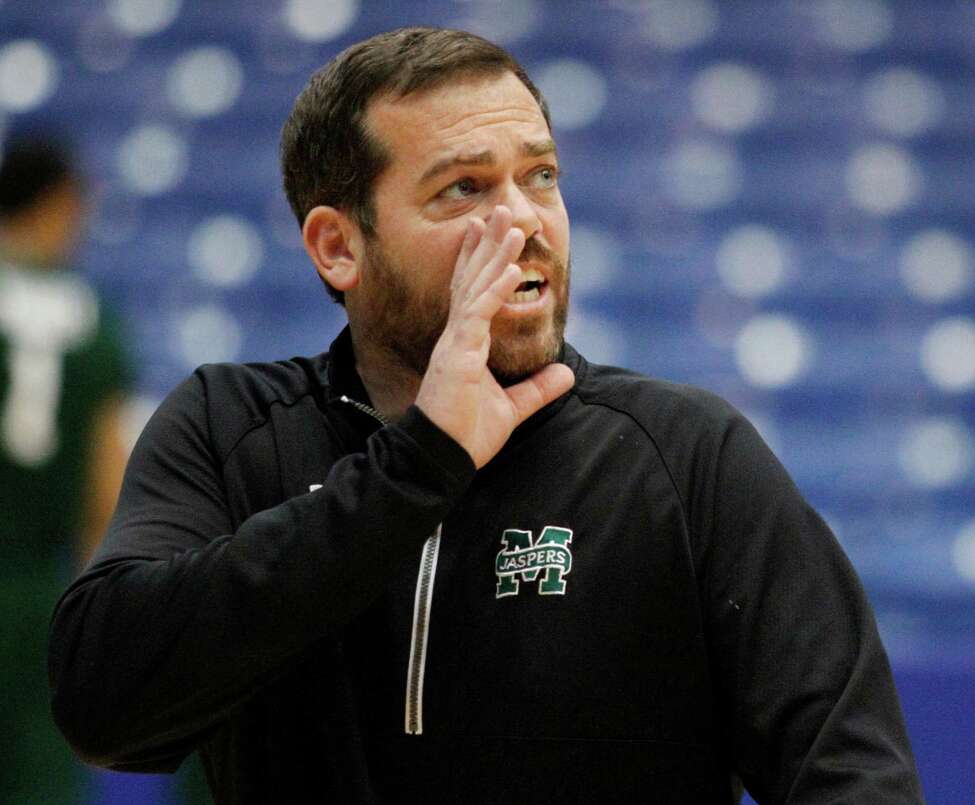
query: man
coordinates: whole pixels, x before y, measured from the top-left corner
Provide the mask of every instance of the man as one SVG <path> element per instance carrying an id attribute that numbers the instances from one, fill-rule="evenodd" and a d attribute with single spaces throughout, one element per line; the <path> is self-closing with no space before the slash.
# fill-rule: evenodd
<path id="1" fill-rule="evenodd" d="M 122 398 L 129 381 L 116 323 L 81 277 L 69 269 L 82 227 L 84 208 L 83 186 L 67 150 L 53 140 L 22 136 L 9 139 L 0 148 L 0 513 L 0 688 L 4 693 L 4 706 L 0 710 L 0 802 L 27 803 L 78 802 L 78 780 L 83 769 L 71 756 L 50 721 L 48 695 L 44 681 L 46 629 L 52 609 L 68 578 L 91 554 L 114 510 L 126 458 L 121 425 Z"/>
<path id="2" fill-rule="evenodd" d="M 558 187 L 558 161 L 545 103 L 522 69 L 501 49 L 465 32 L 407 28 L 354 45 L 312 78 L 285 125 L 282 149 L 285 185 L 315 269 L 348 313 L 349 325 L 325 355 L 267 365 L 204 367 L 170 396 L 147 427 L 133 456 L 113 524 L 91 567 L 64 595 L 53 622 L 51 671 L 56 719 L 76 750 L 91 762 L 122 769 L 167 770 L 198 748 L 218 803 L 363 802 L 734 802 L 743 782 L 760 802 L 920 803 L 920 792 L 885 654 L 859 583 L 838 545 L 749 425 L 725 403 L 704 392 L 589 364 L 562 340 L 568 296 L 569 226 Z"/>

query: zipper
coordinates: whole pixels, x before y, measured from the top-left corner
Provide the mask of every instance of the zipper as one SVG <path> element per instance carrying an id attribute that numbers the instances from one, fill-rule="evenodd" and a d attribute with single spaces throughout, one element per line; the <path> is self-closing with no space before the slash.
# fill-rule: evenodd
<path id="1" fill-rule="evenodd" d="M 365 404 L 352 399 L 345 395 L 340 395 L 340 401 L 350 405 L 362 412 L 370 416 L 376 420 L 381 424 L 385 426 L 390 424 L 389 420 L 378 411 L 371 407 Z"/>
<path id="2" fill-rule="evenodd" d="M 405 719 L 405 733 L 411 735 L 421 735 L 423 731 L 423 692 L 430 616 L 442 525 L 439 525 L 435 533 L 424 542 L 416 586 L 410 653 L 407 677 Z"/>
<path id="3" fill-rule="evenodd" d="M 411 735 L 421 735 L 423 731 L 423 695 L 427 648 L 434 582 L 440 546 L 441 524 L 425 542 L 422 550 L 415 592 L 410 651 L 407 673 L 405 704 L 405 733 Z M 375 419 L 383 425 L 389 425 L 388 421 L 382 414 L 371 407 L 341 394 L 340 400 Z"/>

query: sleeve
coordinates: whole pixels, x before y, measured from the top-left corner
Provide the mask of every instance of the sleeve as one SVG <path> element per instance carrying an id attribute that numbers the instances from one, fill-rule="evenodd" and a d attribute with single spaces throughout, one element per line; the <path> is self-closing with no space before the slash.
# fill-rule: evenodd
<path id="1" fill-rule="evenodd" d="M 466 453 L 413 407 L 399 423 L 372 434 L 365 453 L 348 455 L 333 464 L 322 488 L 253 515 L 233 531 L 219 466 L 208 434 L 205 385 L 195 375 L 165 401 L 141 435 L 128 465 L 119 504 L 107 535 L 86 572 L 65 592 L 54 613 L 50 636 L 49 669 L 54 719 L 79 756 L 94 765 L 141 771 L 172 771 L 193 748 L 197 737 L 283 671 L 303 650 L 341 630 L 377 596 L 405 559 L 414 556 L 473 478 L 474 467 Z"/>
<path id="2" fill-rule="evenodd" d="M 709 538 L 703 565 L 710 651 L 718 703 L 734 769 L 757 802 L 801 805 L 855 802 L 859 805 L 921 803 L 923 799 L 889 664 L 867 598 L 852 566 L 826 524 L 805 501 L 786 472 L 749 423 L 737 414 L 723 431 L 714 449 L 717 471 L 702 486 L 699 502 Z"/>

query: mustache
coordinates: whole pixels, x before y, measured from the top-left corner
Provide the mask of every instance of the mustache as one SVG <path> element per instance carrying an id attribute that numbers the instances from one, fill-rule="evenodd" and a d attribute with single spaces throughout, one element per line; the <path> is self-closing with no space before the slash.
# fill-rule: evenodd
<path id="1" fill-rule="evenodd" d="M 540 262 L 552 267 L 559 273 L 564 273 L 564 263 L 556 254 L 545 246 L 533 236 L 526 241 L 522 251 L 516 262 L 520 263 L 524 262 L 533 261 Z"/>

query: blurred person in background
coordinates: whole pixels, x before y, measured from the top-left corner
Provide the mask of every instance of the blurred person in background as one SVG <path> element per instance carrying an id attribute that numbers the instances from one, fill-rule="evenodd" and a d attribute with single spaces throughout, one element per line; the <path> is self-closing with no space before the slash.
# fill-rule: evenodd
<path id="1" fill-rule="evenodd" d="M 117 323 L 82 277 L 70 269 L 84 225 L 86 202 L 85 185 L 68 149 L 55 139 L 20 136 L 0 145 L 0 682 L 4 703 L 0 711 L 0 803 L 79 803 L 84 772 L 61 741 L 50 717 L 45 655 L 48 621 L 58 594 L 71 575 L 87 561 L 108 523 L 116 501 L 126 459 L 120 412 L 130 378 Z"/>

